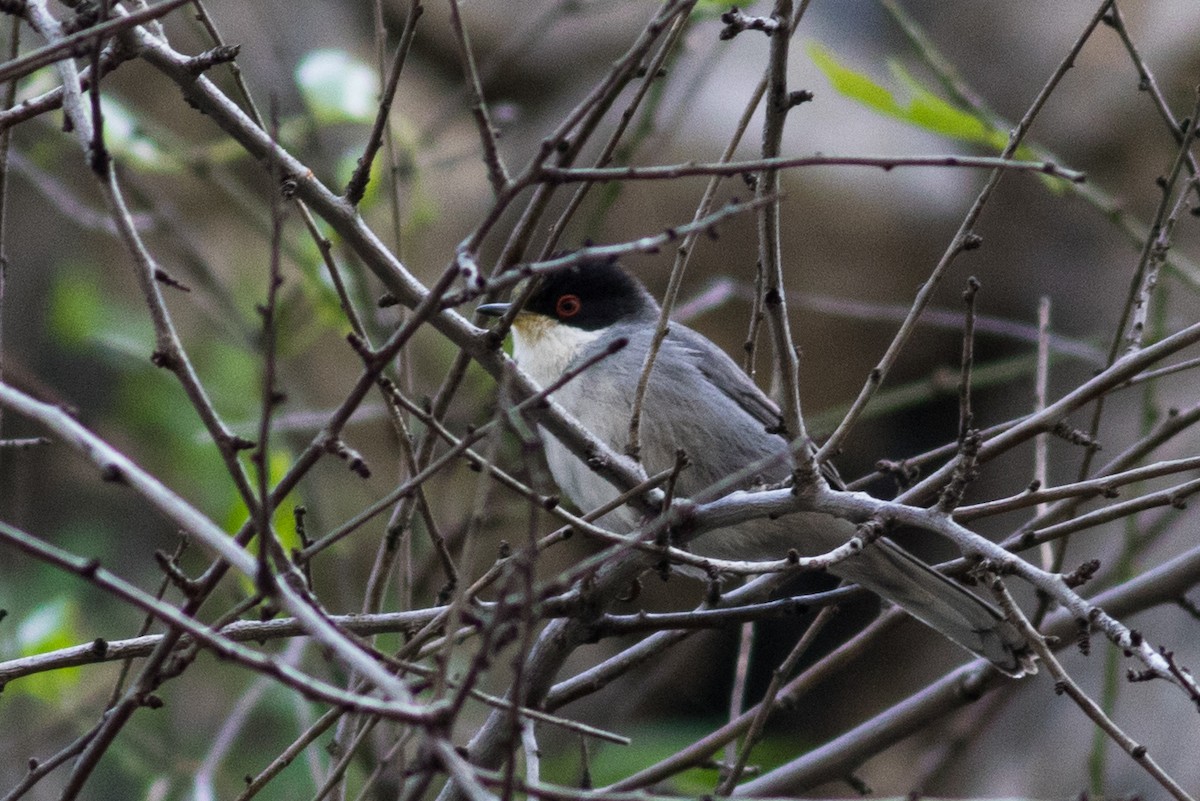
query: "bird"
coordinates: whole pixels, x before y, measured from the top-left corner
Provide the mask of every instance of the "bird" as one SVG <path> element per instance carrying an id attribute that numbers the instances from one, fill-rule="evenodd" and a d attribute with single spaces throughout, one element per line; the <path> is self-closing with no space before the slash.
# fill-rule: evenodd
<path id="1" fill-rule="evenodd" d="M 595 362 L 554 390 L 552 397 L 587 429 L 616 452 L 626 452 L 636 389 L 662 310 L 644 284 L 616 261 L 583 263 L 529 279 L 537 283 L 512 320 L 512 357 L 519 368 L 544 389 L 581 364 Z M 676 478 L 675 496 L 689 497 L 751 464 L 775 455 L 774 466 L 741 489 L 786 480 L 794 469 L 789 443 L 781 433 L 781 410 L 721 348 L 698 332 L 672 320 L 650 374 L 641 414 L 639 458 L 649 475 L 673 467 L 681 448 L 689 464 Z M 883 536 L 852 557 L 829 568 L 832 574 L 872 591 L 1012 677 L 1036 672 L 1028 643 L 1018 629 L 990 604 Z M 857 530 L 852 522 L 814 512 L 802 512 L 775 519 L 757 519 L 700 535 L 688 547 L 701 556 L 728 559 L 781 559 L 791 551 L 804 555 L 823 553 L 847 542 Z M 562 492 L 583 511 L 610 503 L 620 492 L 553 436 L 543 430 L 544 450 L 550 473 Z M 638 512 L 624 505 L 597 521 L 615 531 L 630 532 L 641 522 Z M 475 311 L 489 317 L 509 313 L 511 301 L 480 304 Z"/>

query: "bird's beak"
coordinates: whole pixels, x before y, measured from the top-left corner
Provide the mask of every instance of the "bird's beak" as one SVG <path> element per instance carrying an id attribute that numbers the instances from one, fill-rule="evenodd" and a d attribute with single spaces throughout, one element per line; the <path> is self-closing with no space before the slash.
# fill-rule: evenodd
<path id="1" fill-rule="evenodd" d="M 500 317 L 509 311 L 512 305 L 508 302 L 487 303 L 476 307 L 476 312 L 487 316 Z"/>

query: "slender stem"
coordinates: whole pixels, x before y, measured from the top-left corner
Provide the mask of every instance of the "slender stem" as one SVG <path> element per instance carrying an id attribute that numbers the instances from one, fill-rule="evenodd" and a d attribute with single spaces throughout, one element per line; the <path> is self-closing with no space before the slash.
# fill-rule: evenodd
<path id="1" fill-rule="evenodd" d="M 889 172 L 899 167 L 1000 169 L 1032 172 L 1060 177 L 1073 183 L 1081 183 L 1087 179 L 1084 173 L 1062 167 L 1050 161 L 1026 161 L 1000 157 L 966 156 L 883 156 L 859 155 L 855 156 L 815 155 L 803 157 L 765 157 L 758 159 L 735 161 L 722 160 L 714 163 L 687 162 L 673 165 L 581 168 L 546 166 L 540 169 L 540 180 L 556 182 L 582 182 L 668 180 L 691 176 L 735 176 L 763 170 L 829 166 L 874 167 Z"/>
<path id="2" fill-rule="evenodd" d="M 761 738 L 766 723 L 783 688 L 788 675 L 795 669 L 799 661 L 809 650 L 816 637 L 837 612 L 838 607 L 830 606 L 823 609 L 810 624 L 784 660 L 772 673 L 772 677 L 743 740 L 736 762 L 722 781 L 716 792 L 717 796 L 727 796 L 732 792 L 745 768 L 753 747 Z"/>
<path id="3" fill-rule="evenodd" d="M 1020 610 L 1002 581 L 994 575 L 989 580 L 994 594 L 1008 617 L 1023 633 L 1055 680 L 1055 693 L 1065 694 L 1098 726 L 1178 801 L 1194 801 L 1193 797 L 1162 769 L 1148 753 L 1145 746 L 1137 743 L 1116 724 L 1082 689 L 1067 673 L 1046 643 L 1043 637 Z"/>
<path id="4" fill-rule="evenodd" d="M 367 186 L 374 161 L 386 133 L 391 110 L 399 84 L 399 80 L 415 36 L 416 24 L 423 12 L 422 0 L 410 0 L 408 14 L 379 101 L 379 107 L 372 129 L 354 172 L 347 184 L 344 194 L 350 204 L 356 205 L 361 201 Z M 455 16 L 457 19 L 457 5 L 454 5 Z"/>
<path id="5" fill-rule="evenodd" d="M 47 45 L 0 65 L 0 82 L 21 78 L 52 64 L 62 64 L 62 57 L 79 46 L 88 45 L 160 18 L 193 0 L 164 0 L 159 3 L 134 12 L 128 13 L 68 35 L 58 35 Z M 74 87 L 79 88 L 77 78 Z"/>

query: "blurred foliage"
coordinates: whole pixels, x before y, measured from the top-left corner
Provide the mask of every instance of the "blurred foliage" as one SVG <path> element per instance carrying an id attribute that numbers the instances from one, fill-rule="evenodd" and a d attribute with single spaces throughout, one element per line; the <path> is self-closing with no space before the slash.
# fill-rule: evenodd
<path id="1" fill-rule="evenodd" d="M 321 49 L 308 52 L 301 58 L 295 72 L 296 82 L 303 98 L 318 124 L 323 125 L 347 122 L 372 123 L 378 111 L 379 82 L 376 71 L 344 50 Z"/>
<path id="2" fill-rule="evenodd" d="M 116 404 L 109 414 L 140 442 L 155 445 L 138 456 L 169 485 L 210 512 L 232 534 L 246 521 L 247 508 L 231 482 L 217 450 L 173 375 L 154 366 L 147 356 L 147 343 L 154 340 L 152 324 L 144 315 L 104 289 L 97 274 L 78 265 L 69 264 L 56 271 L 47 323 L 51 334 L 65 350 L 102 359 L 114 367 Z M 205 337 L 188 349 L 201 380 L 218 411 L 231 420 L 255 420 L 260 412 L 261 362 L 249 348 L 232 346 L 218 337 Z M 276 511 L 277 531 L 287 549 L 297 545 L 293 514 L 297 501 L 294 492 Z M 276 443 L 271 452 L 270 483 L 280 480 L 292 460 L 286 448 Z M 294 348 L 305 342 L 305 337 L 281 337 Z M 292 315 L 301 327 L 310 326 L 311 316 Z M 250 475 L 254 474 L 247 455 L 243 454 L 243 463 Z M 331 327 L 336 321 L 331 313 L 322 320 Z"/>
<path id="3" fill-rule="evenodd" d="M 12 626 L 6 624 L 0 630 L 0 657 L 5 658 L 32 656 L 76 645 L 81 641 L 82 635 L 79 624 L 79 607 L 72 597 L 58 596 L 40 604 Z M 5 688 L 5 693 L 24 694 L 55 705 L 61 704 L 64 694 L 79 684 L 82 668 L 75 667 L 29 675 Z M 12 632 L 11 639 L 6 634 Z"/>
<path id="4" fill-rule="evenodd" d="M 887 62 L 894 76 L 911 95 L 907 103 L 900 102 L 892 91 L 882 86 L 864 73 L 852 69 L 840 62 L 829 49 L 817 42 L 811 40 L 807 45 L 807 51 L 813 62 L 827 78 L 835 91 L 879 113 L 942 136 L 981 145 L 996 150 L 1003 149 L 1008 141 L 1008 133 L 994 128 L 977 115 L 954 106 L 923 86 L 895 61 Z"/>
<path id="5" fill-rule="evenodd" d="M 603 741 L 588 745 L 587 758 L 588 774 L 594 787 L 605 787 L 653 765 L 690 746 L 727 722 L 723 720 L 706 720 L 695 718 L 666 718 L 649 725 L 642 724 L 620 729 L 621 733 L 631 738 L 634 744 L 626 746 Z M 754 748 L 747 764 L 750 774 L 757 769 L 768 770 L 783 764 L 808 747 L 797 732 L 767 734 Z M 672 792 L 682 796 L 703 797 L 711 792 L 718 779 L 717 763 L 724 761 L 725 753 L 723 749 L 713 756 L 713 765 L 685 770 L 665 782 Z M 565 748 L 542 761 L 544 780 L 571 786 L 580 784 L 583 756 L 579 748 Z"/>
<path id="6" fill-rule="evenodd" d="M 55 272 L 50 294 L 49 309 L 46 321 L 52 335 L 66 350 L 77 352 L 90 351 L 121 368 L 150 367 L 146 357 L 146 342 L 154 342 L 153 324 L 140 309 L 126 307 L 121 301 L 105 295 L 100 276 L 90 265 L 78 262 L 65 262 Z"/>
<path id="7" fill-rule="evenodd" d="M 923 85 L 896 60 L 889 59 L 887 65 L 893 76 L 909 95 L 906 103 L 898 99 L 895 93 L 876 82 L 866 74 L 852 69 L 838 60 L 828 48 L 815 41 L 809 41 L 806 49 L 813 62 L 827 78 L 835 91 L 883 115 L 940 136 L 977 145 L 992 151 L 1003 151 L 1009 140 L 1010 132 L 996 127 L 984 115 L 954 106 Z M 1030 145 L 1020 145 L 1012 157 L 1018 160 L 1037 160 L 1038 154 Z M 1059 193 L 1063 191 L 1061 180 L 1048 175 L 1038 175 L 1039 179 L 1052 191 Z"/>
<path id="8" fill-rule="evenodd" d="M 178 161 L 163 151 L 156 140 L 142 130 L 141 117 L 111 95 L 102 95 L 105 141 L 112 154 L 130 165 L 147 172 L 176 172 L 179 168 Z"/>

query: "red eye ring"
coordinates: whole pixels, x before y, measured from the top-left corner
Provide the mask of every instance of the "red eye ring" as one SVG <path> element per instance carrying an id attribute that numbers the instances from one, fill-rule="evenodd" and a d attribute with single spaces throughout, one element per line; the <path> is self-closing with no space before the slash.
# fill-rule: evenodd
<path id="1" fill-rule="evenodd" d="M 573 294 L 567 294 L 558 298 L 555 307 L 556 314 L 561 318 L 568 318 L 577 314 L 582 308 L 582 303 L 579 297 Z"/>

